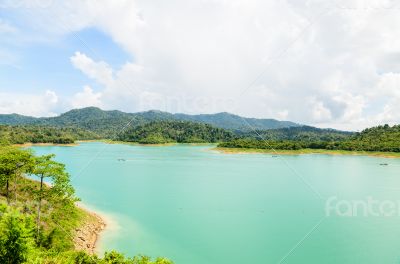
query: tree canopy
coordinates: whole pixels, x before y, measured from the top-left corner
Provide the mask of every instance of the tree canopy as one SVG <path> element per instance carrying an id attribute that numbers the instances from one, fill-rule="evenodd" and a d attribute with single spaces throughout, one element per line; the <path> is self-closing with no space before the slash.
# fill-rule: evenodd
<path id="1" fill-rule="evenodd" d="M 232 148 L 245 148 L 264 149 L 295 150 L 307 148 L 314 149 L 340 150 L 357 151 L 367 151 L 390 152 L 400 152 L 400 125 L 393 126 L 385 125 L 366 129 L 361 132 L 344 138 L 340 140 L 321 140 L 315 141 L 307 139 L 301 140 L 263 140 L 259 138 L 253 138 L 237 139 L 219 144 L 219 147 Z"/>
<path id="2" fill-rule="evenodd" d="M 120 134 L 119 140 L 124 141 L 137 142 L 145 144 L 157 144 L 174 142 L 181 143 L 210 143 L 230 140 L 234 138 L 234 134 L 228 131 L 205 124 L 182 121 L 156 121 L 158 122 L 153 122 L 140 126 L 129 129 Z"/>

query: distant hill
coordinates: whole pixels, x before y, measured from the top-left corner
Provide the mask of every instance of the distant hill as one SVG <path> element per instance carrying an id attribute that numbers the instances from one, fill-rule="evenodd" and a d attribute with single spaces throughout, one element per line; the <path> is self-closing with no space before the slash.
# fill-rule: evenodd
<path id="1" fill-rule="evenodd" d="M 283 131 L 279 132 L 271 130 L 265 131 L 264 138 L 251 137 L 244 135 L 237 139 L 227 142 L 221 143 L 217 146 L 227 148 L 245 148 L 250 149 L 285 150 L 314 149 L 358 151 L 387 152 L 400 152 L 400 125 L 391 126 L 385 125 L 365 129 L 359 133 L 352 133 L 344 134 L 340 137 L 340 131 L 336 131 L 308 129 L 300 128 L 288 128 L 286 132 Z M 276 138 L 277 135 L 282 138 Z M 295 137 L 300 136 L 299 139 Z M 335 139 L 338 135 L 339 137 Z"/>
<path id="2" fill-rule="evenodd" d="M 34 123 L 37 119 L 37 118 L 26 116 L 21 115 L 17 114 L 0 114 L 0 124 L 9 125 L 14 125 L 29 124 Z"/>
<path id="3" fill-rule="evenodd" d="M 98 135 L 90 131 L 85 130 L 80 128 L 72 127 L 55 127 L 36 125 L 0 125 L 0 145 L 7 144 L 39 143 L 49 143 L 66 144 L 73 143 L 77 140 L 99 139 Z"/>
<path id="4" fill-rule="evenodd" d="M 246 118 L 236 115 L 224 112 L 223 113 L 211 114 L 191 115 L 179 114 L 175 114 L 174 117 L 181 120 L 189 121 L 200 122 L 212 125 L 218 127 L 231 130 L 238 131 L 252 131 L 253 129 L 257 130 L 276 129 L 280 128 L 295 127 L 300 125 L 289 121 L 280 121 L 273 119 L 266 119 Z"/>
<path id="5" fill-rule="evenodd" d="M 72 126 L 93 131 L 103 136 L 110 136 L 117 133 L 125 128 L 139 126 L 150 122 L 159 121 L 188 121 L 204 123 L 220 128 L 236 131 L 240 131 L 244 132 L 249 131 L 253 128 L 259 130 L 275 129 L 280 128 L 295 127 L 300 125 L 287 121 L 280 121 L 273 119 L 267 119 L 245 118 L 235 115 L 226 113 L 195 115 L 179 114 L 175 114 L 159 111 L 150 111 L 134 113 L 127 113 L 115 110 L 113 111 L 105 111 L 95 107 L 86 107 L 88 108 L 75 109 L 62 114 L 56 117 L 40 118 L 29 117 L 15 114 L 4 114 L 0 115 L 0 124 L 11 125 L 26 125 L 30 124 L 54 126 Z"/>
<path id="6" fill-rule="evenodd" d="M 390 126 L 386 124 L 386 125 L 368 128 L 359 133 L 355 133 L 350 139 L 331 146 L 330 147 L 334 149 L 339 149 L 355 151 L 373 151 L 396 152 L 400 152 L 400 125 Z"/>

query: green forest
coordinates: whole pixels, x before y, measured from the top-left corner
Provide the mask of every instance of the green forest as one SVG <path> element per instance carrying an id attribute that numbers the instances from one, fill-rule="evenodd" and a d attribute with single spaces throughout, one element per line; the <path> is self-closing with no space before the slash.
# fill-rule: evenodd
<path id="1" fill-rule="evenodd" d="M 67 144 L 73 143 L 77 140 L 97 139 L 100 137 L 93 132 L 73 127 L 54 127 L 31 125 L 18 125 L 12 126 L 4 125 L 0 125 L 0 142 L 3 142 L 12 144 L 35 143 L 44 143 Z"/>
<path id="2" fill-rule="evenodd" d="M 312 138 L 302 138 L 287 140 L 269 140 L 268 137 L 264 140 L 258 137 L 250 137 L 237 139 L 227 142 L 220 143 L 217 147 L 226 148 L 238 148 L 261 149 L 291 150 L 310 149 L 342 150 L 353 151 L 365 151 L 388 152 L 400 152 L 400 125 L 391 126 L 385 125 L 366 129 L 360 133 L 356 133 L 353 135 L 344 136 L 343 138 L 334 138 L 337 136 L 329 136 L 329 140 L 316 140 Z"/>
<path id="3" fill-rule="evenodd" d="M 75 195 L 74 189 L 70 183 L 70 175 L 66 172 L 64 164 L 59 163 L 54 160 L 54 155 L 36 156 L 31 151 L 9 146 L 0 146 L 0 263 L 11 264 L 29 263 L 36 264 L 68 264 L 72 263 L 85 264 L 172 264 L 168 259 L 160 258 L 153 261 L 148 257 L 140 256 L 129 258 L 115 251 L 110 252 L 101 257 L 74 250 L 73 238 L 76 230 L 90 217 L 87 212 L 77 207 L 74 203 L 79 200 Z M 51 185 L 45 183 L 46 179 Z"/>
<path id="4" fill-rule="evenodd" d="M 351 133 L 353 132 L 340 131 L 332 129 L 322 129 L 314 127 L 308 126 L 299 126 L 295 127 L 291 127 L 275 129 L 263 130 L 258 130 L 250 132 L 237 132 L 237 135 L 241 138 L 248 138 L 268 140 L 275 141 L 280 141 L 284 140 L 295 141 L 309 142 L 322 141 L 342 141 L 348 138 L 355 133 Z"/>
<path id="5" fill-rule="evenodd" d="M 157 122 L 152 122 L 129 129 L 120 134 L 118 138 L 120 141 L 135 142 L 146 144 L 180 143 L 212 143 L 231 140 L 235 137 L 233 133 L 223 129 L 213 127 L 207 124 L 182 121 L 159 121 Z"/>

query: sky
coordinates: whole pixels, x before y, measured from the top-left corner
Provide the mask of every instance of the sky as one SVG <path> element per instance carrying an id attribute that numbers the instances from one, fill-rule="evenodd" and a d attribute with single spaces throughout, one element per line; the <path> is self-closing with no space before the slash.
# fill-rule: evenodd
<path id="1" fill-rule="evenodd" d="M 360 130 L 374 125 L 400 123 L 400 1 L 379 0 L 165 0 L 0 0 L 0 114 L 15 113 L 33 116 L 54 116 L 74 108 L 96 106 L 106 110 L 116 109 L 128 112 L 146 111 L 152 109 L 190 114 L 228 112 L 248 117 L 288 120 L 304 124 L 348 130 Z"/>

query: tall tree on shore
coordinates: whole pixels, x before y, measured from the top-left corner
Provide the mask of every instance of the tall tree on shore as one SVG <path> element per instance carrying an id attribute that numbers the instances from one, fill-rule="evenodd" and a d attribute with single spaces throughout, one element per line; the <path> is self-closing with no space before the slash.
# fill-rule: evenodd
<path id="1" fill-rule="evenodd" d="M 40 187 L 36 194 L 36 198 L 38 203 L 37 210 L 37 217 L 36 221 L 37 227 L 37 239 L 39 239 L 40 231 L 40 221 L 42 206 L 42 202 L 44 199 L 48 200 L 69 201 L 73 201 L 74 190 L 70 183 L 69 174 L 66 172 L 64 164 L 55 161 L 52 159 L 56 156 L 53 154 L 51 155 L 46 155 L 35 158 L 35 164 L 33 169 L 32 174 L 40 179 Z M 50 186 L 45 186 L 44 180 L 48 178 L 51 182 Z"/>
<path id="2" fill-rule="evenodd" d="M 19 149 L 14 147 L 9 146 L 7 147 L 2 147 L 0 150 L 0 183 L 3 187 L 5 184 L 6 191 L 7 203 L 10 204 L 10 183 L 14 180 L 14 188 L 15 200 L 17 197 L 16 191 L 17 189 L 17 182 L 18 178 L 24 173 L 28 173 L 32 171 L 33 165 L 33 155 L 31 151 Z"/>

